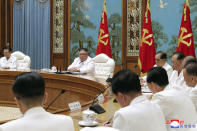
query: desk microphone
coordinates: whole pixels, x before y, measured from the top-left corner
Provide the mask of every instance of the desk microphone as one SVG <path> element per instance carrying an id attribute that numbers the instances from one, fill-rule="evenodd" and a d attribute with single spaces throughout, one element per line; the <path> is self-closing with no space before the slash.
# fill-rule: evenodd
<path id="1" fill-rule="evenodd" d="M 106 82 L 112 83 L 110 82 L 112 82 L 112 78 L 108 77 L 106 80 Z M 113 103 L 117 103 L 116 97 L 113 101 Z"/>
<path id="2" fill-rule="evenodd" d="M 94 98 L 92 104 L 89 108 L 91 110 L 99 114 L 101 114 L 105 112 L 106 112 L 103 107 L 102 107 L 98 104 L 94 104 L 95 101 L 98 97 L 100 95 L 104 92 L 107 90 L 105 89 L 107 89 L 111 86 L 109 86 L 102 91 L 95 97 Z"/>
<path id="3" fill-rule="evenodd" d="M 54 97 L 56 98 L 46 107 L 46 112 L 47 110 L 59 97 L 67 91 L 63 89 L 61 91 L 57 96 L 58 97 Z"/>
<path id="4" fill-rule="evenodd" d="M 102 107 L 98 104 L 94 104 L 95 100 L 96 99 L 97 99 L 100 94 L 101 94 L 103 93 L 99 93 L 96 97 L 94 97 L 92 105 L 89 107 L 89 109 L 99 114 L 101 114 L 105 112 L 104 108 Z"/>
<path id="5" fill-rule="evenodd" d="M 59 74 L 70 74 L 72 73 L 63 72 L 60 65 L 59 69 L 57 65 L 57 71 L 54 73 Z"/>
<path id="6" fill-rule="evenodd" d="M 110 82 L 112 82 L 112 78 L 111 78 L 109 73 L 107 80 L 106 78 L 106 82 L 112 83 Z"/>

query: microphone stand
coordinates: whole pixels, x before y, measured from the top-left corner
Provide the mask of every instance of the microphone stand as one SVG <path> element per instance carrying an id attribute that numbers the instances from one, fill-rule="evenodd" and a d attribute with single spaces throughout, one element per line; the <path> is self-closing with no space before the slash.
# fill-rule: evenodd
<path id="1" fill-rule="evenodd" d="M 62 89 L 61 91 L 50 104 L 46 107 L 46 112 L 48 108 L 58 99 L 61 95 L 65 93 L 66 90 Z"/>

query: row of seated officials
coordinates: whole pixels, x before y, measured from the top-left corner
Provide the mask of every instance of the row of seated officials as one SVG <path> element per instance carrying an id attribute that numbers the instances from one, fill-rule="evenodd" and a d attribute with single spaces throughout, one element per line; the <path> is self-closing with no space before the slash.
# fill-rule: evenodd
<path id="1" fill-rule="evenodd" d="M 113 121 L 110 123 L 103 123 L 104 127 L 92 128 L 85 128 L 81 131 L 95 131 L 99 130 L 104 131 L 106 130 L 111 131 L 118 131 L 116 130 L 125 131 L 197 131 L 197 88 L 197 62 L 195 58 L 191 56 L 185 56 L 180 52 L 175 52 L 172 57 L 172 68 L 167 62 L 167 56 L 165 52 L 160 51 L 155 56 L 156 65 L 147 72 L 147 76 L 140 78 L 137 74 L 130 70 L 121 70 L 113 76 L 111 83 L 112 87 L 112 91 L 122 108 L 115 112 Z M 29 73 L 24 73 L 17 76 L 12 89 L 15 97 L 14 98 L 23 116 L 22 118 L 0 125 L 0 131 L 56 131 L 74 131 L 73 121 L 71 117 L 63 115 L 56 115 L 45 111 L 42 106 L 47 100 L 48 95 L 45 91 L 45 83 L 43 78 L 38 74 L 34 72 L 27 72 Z M 84 71 L 84 68 L 92 67 L 88 65 L 91 61 L 89 56 L 86 50 L 82 49 L 79 52 L 79 57 L 75 59 L 73 63 L 68 68 L 68 70 L 78 72 Z M 153 94 L 150 99 L 142 94 L 141 87 L 147 85 Z M 86 64 L 86 67 L 82 67 Z M 90 72 L 90 69 L 86 70 Z"/>
<path id="2" fill-rule="evenodd" d="M 67 70 L 73 72 L 79 72 L 83 74 L 85 73 L 88 74 L 94 74 L 95 67 L 95 63 L 93 59 L 89 56 L 88 55 L 88 50 L 85 48 L 81 48 L 79 51 L 79 57 L 75 59 L 73 63 L 69 66 Z M 18 66 L 17 63 L 17 58 L 13 55 L 12 54 L 12 50 L 9 46 L 5 46 L 3 49 L 3 54 L 5 56 L 0 59 L 0 69 L 18 69 L 17 66 Z"/>

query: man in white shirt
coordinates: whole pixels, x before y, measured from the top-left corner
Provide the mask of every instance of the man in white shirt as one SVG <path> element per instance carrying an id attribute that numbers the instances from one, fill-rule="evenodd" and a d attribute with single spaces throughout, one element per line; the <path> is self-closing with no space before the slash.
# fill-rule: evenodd
<path id="1" fill-rule="evenodd" d="M 155 61 L 156 63 L 154 67 L 162 67 L 167 71 L 168 77 L 169 78 L 170 78 L 173 71 L 172 67 L 167 63 L 167 54 L 164 52 L 160 51 L 156 53 L 158 54 L 155 55 Z"/>
<path id="2" fill-rule="evenodd" d="M 174 71 L 173 71 L 171 76 L 169 80 L 169 83 L 172 85 L 182 85 L 184 81 L 183 75 L 182 72 L 182 63 L 185 57 L 183 53 L 179 52 L 175 52 L 172 57 L 172 66 Z"/>
<path id="3" fill-rule="evenodd" d="M 186 63 L 185 68 L 184 66 L 183 73 L 184 79 L 187 85 L 187 86 L 192 87 L 190 91 L 189 90 L 189 95 L 195 106 L 197 112 L 197 62 L 189 62 L 191 63 Z"/>
<path id="4" fill-rule="evenodd" d="M 68 71 L 73 72 L 78 72 L 83 73 L 94 74 L 95 63 L 94 62 L 91 57 L 88 56 L 88 50 L 85 48 L 81 48 L 79 51 L 79 57 L 75 58 L 74 62 L 68 67 Z"/>
<path id="5" fill-rule="evenodd" d="M 166 131 L 165 122 L 163 114 L 159 107 L 154 105 L 149 101 L 147 97 L 142 95 L 141 91 L 141 87 L 139 78 L 137 74 L 129 70 L 123 70 L 114 75 L 114 76 L 112 80 L 112 90 L 115 95 L 118 102 L 122 107 L 121 109 L 115 112 L 113 123 L 113 127 L 122 131 Z"/>
<path id="6" fill-rule="evenodd" d="M 191 123 L 196 124 L 197 122 L 197 116 L 196 111 L 194 105 L 188 95 L 186 95 L 183 91 L 174 89 L 173 88 L 170 90 L 163 90 L 169 85 L 167 73 L 162 67 L 153 67 L 148 71 L 147 80 L 147 84 L 153 94 L 151 102 L 156 105 L 159 105 L 162 110 L 164 114 L 165 118 L 166 121 L 177 120 L 184 121 L 184 123 Z M 171 131 L 176 129 L 170 127 L 170 125 L 167 125 L 167 127 L 168 131 Z M 177 131 L 187 131 L 187 129 L 183 128 L 178 128 Z"/>
<path id="7" fill-rule="evenodd" d="M 190 89 L 191 88 L 187 86 L 184 80 L 183 73 L 184 66 L 187 64 L 185 63 L 194 62 L 196 61 L 195 57 L 191 56 L 186 56 L 182 61 L 181 65 L 179 66 L 181 66 L 181 70 L 179 76 L 178 73 L 175 69 L 175 71 L 173 71 L 173 75 L 172 75 L 170 83 L 172 86 L 172 87 L 176 87 L 178 90 L 182 90 L 188 92 Z"/>
<path id="8" fill-rule="evenodd" d="M 37 73 L 33 72 L 27 72 L 29 73 L 24 73 L 18 76 L 17 77 L 13 85 L 12 89 L 15 97 L 14 98 L 18 107 L 19 107 L 21 112 L 23 115 L 22 117 L 16 120 L 0 125 L 0 131 L 74 131 L 73 121 L 72 121 L 71 117 L 63 115 L 56 115 L 45 111 L 42 106 L 46 102 L 48 94 L 45 91 L 45 82 L 43 78 Z"/>
<path id="9" fill-rule="evenodd" d="M 167 62 L 167 54 L 166 53 L 162 51 L 158 51 L 155 56 L 155 63 L 154 67 L 162 67 L 167 71 L 168 77 L 169 79 L 171 77 L 173 70 L 173 69 Z M 141 78 L 141 83 L 143 83 L 146 87 L 146 80 L 147 76 L 144 76 L 142 81 L 142 79 Z"/>
<path id="10" fill-rule="evenodd" d="M 16 69 L 16 61 L 17 61 L 16 57 L 12 56 L 11 55 L 11 48 L 10 47 L 7 47 L 3 48 L 3 50 L 4 58 L 3 56 L 0 60 L 0 68 L 3 69 Z"/>

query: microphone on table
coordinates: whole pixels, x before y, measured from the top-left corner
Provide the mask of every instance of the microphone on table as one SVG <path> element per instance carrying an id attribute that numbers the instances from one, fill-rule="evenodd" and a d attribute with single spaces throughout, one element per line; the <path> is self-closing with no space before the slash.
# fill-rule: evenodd
<path id="1" fill-rule="evenodd" d="M 99 95 L 101 95 L 104 91 L 105 93 L 106 89 L 107 89 L 111 86 L 109 86 L 102 91 L 95 97 L 94 98 L 92 104 L 89 108 L 91 110 L 99 114 L 101 114 L 105 112 L 106 112 L 103 107 L 102 107 L 98 104 L 94 104 L 96 99 L 97 99 Z M 113 79 L 109 78 L 107 78 L 111 81 Z"/>
<path id="2" fill-rule="evenodd" d="M 95 97 L 94 98 L 92 104 L 89 108 L 91 110 L 99 114 L 101 114 L 105 112 L 104 108 L 102 107 L 98 104 L 94 104 L 95 100 L 97 99 L 100 94 L 102 94 L 102 92 L 100 93 Z"/>
<path id="3" fill-rule="evenodd" d="M 57 68 L 56 73 L 58 73 L 59 69 L 57 65 Z"/>
<path id="4" fill-rule="evenodd" d="M 59 97 L 67 91 L 64 89 L 62 89 L 60 93 L 55 97 L 56 98 L 52 100 L 54 101 L 50 101 L 52 102 L 46 107 L 46 112 L 47 110 Z"/>
<path id="5" fill-rule="evenodd" d="M 112 78 L 108 77 L 106 81 L 107 82 L 111 83 L 112 82 Z M 115 99 L 114 97 L 113 103 L 117 103 L 116 97 Z"/>
<path id="6" fill-rule="evenodd" d="M 62 72 L 61 66 L 60 65 L 59 69 L 57 65 L 57 71 L 54 73 L 59 74 L 70 74 L 66 72 Z"/>

